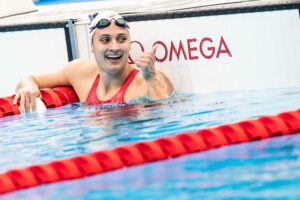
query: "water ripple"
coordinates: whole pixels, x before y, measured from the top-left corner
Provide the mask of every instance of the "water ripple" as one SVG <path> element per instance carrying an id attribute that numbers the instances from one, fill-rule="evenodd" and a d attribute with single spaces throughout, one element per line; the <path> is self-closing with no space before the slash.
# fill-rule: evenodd
<path id="1" fill-rule="evenodd" d="M 300 94 L 299 89 L 295 88 L 276 90 L 252 91 L 227 92 L 204 95 L 181 94 L 163 101 L 148 102 L 139 104 L 130 104 L 119 107 L 115 105 L 107 106 L 95 106 L 85 107 L 78 103 L 69 105 L 59 108 L 48 109 L 45 113 L 41 114 L 33 113 L 20 116 L 11 116 L 0 119 L 0 127 L 1 131 L 0 144 L 0 172 L 12 168 L 22 167 L 43 162 L 48 162 L 54 159 L 64 158 L 84 153 L 88 153 L 121 145 L 143 140 L 149 140 L 164 136 L 173 135 L 185 131 L 191 131 L 214 126 L 224 123 L 230 123 L 246 119 L 255 118 L 263 115 L 276 114 L 284 111 L 298 109 L 300 106 Z M 289 151 L 296 151 L 293 147 L 289 147 Z M 279 148 L 273 151 L 284 151 Z"/>

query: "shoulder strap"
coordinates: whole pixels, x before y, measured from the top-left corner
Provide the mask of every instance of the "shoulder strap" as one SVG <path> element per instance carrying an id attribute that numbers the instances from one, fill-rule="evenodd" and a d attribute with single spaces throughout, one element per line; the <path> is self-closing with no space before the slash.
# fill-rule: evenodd
<path id="1" fill-rule="evenodd" d="M 120 89 L 115 96 L 113 96 L 110 100 L 110 102 L 124 102 L 125 100 L 125 95 L 128 88 L 139 72 L 139 70 L 135 69 L 133 69 L 127 77 L 122 85 Z"/>
<path id="2" fill-rule="evenodd" d="M 110 99 L 105 101 L 101 101 L 97 96 L 97 87 L 99 83 L 100 77 L 100 75 L 98 74 L 89 93 L 88 97 L 86 101 L 87 104 L 96 104 L 109 103 L 124 102 L 125 100 L 125 95 L 128 88 L 138 73 L 140 71 L 136 69 L 133 69 L 129 74 L 123 83 L 121 87 L 117 93 Z"/>
<path id="3" fill-rule="evenodd" d="M 100 79 L 100 75 L 98 74 L 95 79 L 91 89 L 86 100 L 86 103 L 89 104 L 96 104 L 101 103 L 98 98 L 97 95 L 97 87 Z"/>

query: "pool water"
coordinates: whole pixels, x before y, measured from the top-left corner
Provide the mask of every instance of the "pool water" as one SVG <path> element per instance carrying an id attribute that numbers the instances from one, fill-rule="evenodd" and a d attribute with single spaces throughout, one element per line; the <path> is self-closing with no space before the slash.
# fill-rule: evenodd
<path id="1" fill-rule="evenodd" d="M 168 135 L 174 135 L 181 132 L 196 130 L 258 117 L 264 115 L 271 115 L 300 108 L 300 88 L 291 88 L 257 91 L 226 92 L 204 95 L 182 94 L 164 101 L 118 106 L 113 105 L 86 107 L 79 104 L 68 105 L 60 108 L 49 109 L 44 113 L 39 114 L 35 113 L 19 116 L 12 116 L 0 119 L 1 136 L 0 145 L 0 173 L 7 170 L 50 161 L 61 158 L 66 158 L 84 153 L 89 153 L 143 140 L 149 140 Z M 125 198 L 134 199 L 190 199 L 195 197 L 214 198 L 281 198 L 300 197 L 298 190 L 300 173 L 299 166 L 299 149 L 300 135 L 294 135 L 275 138 L 239 145 L 230 146 L 185 156 L 165 161 L 129 168 L 81 179 L 46 185 L 19 191 L 1 196 L 5 199 L 17 198 L 28 199 L 38 199 L 42 194 L 44 199 L 121 199 Z"/>

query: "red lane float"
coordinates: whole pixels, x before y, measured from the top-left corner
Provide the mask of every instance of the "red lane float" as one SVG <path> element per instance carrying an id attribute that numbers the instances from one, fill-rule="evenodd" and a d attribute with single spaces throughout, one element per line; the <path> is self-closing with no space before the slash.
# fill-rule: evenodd
<path id="1" fill-rule="evenodd" d="M 237 124 L 245 131 L 245 133 L 250 141 L 262 139 L 270 137 L 269 136 L 269 134 L 267 130 L 262 123 L 261 123 L 257 120 L 251 120 L 247 121 L 243 121 Z"/>
<path id="2" fill-rule="evenodd" d="M 56 87 L 51 89 L 53 89 L 53 90 L 59 97 L 61 99 L 62 105 L 65 105 L 71 103 L 77 102 L 79 101 L 78 97 L 76 93 L 72 87 Z"/>
<path id="3" fill-rule="evenodd" d="M 129 146 L 125 146 L 119 147 L 114 150 L 118 155 L 123 163 L 127 166 L 131 166 L 141 164 L 145 162 L 145 160 L 142 155 L 140 151 L 138 151 L 138 149 L 131 145 L 127 145 Z"/>
<path id="4" fill-rule="evenodd" d="M 282 113 L 278 115 L 285 123 L 286 121 L 286 124 L 289 130 L 289 132 L 293 133 L 300 132 L 300 124 L 298 123 L 300 120 L 300 115 L 298 110 L 298 112 L 294 111 L 296 112 L 288 112 Z"/>
<path id="5" fill-rule="evenodd" d="M 78 97 L 76 93 L 72 87 L 57 87 L 50 89 L 51 88 L 42 89 L 40 90 L 42 98 L 41 98 L 47 109 L 48 108 L 59 107 L 67 104 L 74 103 L 79 101 Z M 11 115 L 16 115 L 20 114 L 18 107 L 19 105 L 19 101 L 16 106 L 13 103 L 14 94 L 13 96 L 9 96 L 4 98 L 0 98 L 0 118 Z"/>
<path id="6" fill-rule="evenodd" d="M 285 112 L 275 116 L 269 116 L 261 117 L 255 120 L 242 121 L 234 124 L 222 125 L 214 128 L 210 128 L 193 132 L 182 133 L 175 136 L 164 137 L 150 141 L 144 141 L 133 144 L 121 146 L 113 149 L 100 151 L 85 155 L 81 155 L 66 159 L 53 161 L 47 164 L 36 165 L 20 169 L 14 169 L 4 173 L 0 174 L 0 194 L 43 184 L 84 177 L 109 171 L 155 161 L 161 161 L 169 158 L 176 157 L 195 152 L 199 152 L 227 145 L 258 140 L 276 136 L 282 136 L 295 133 L 299 133 L 300 129 L 300 109 L 296 111 Z M 56 105 L 54 102 L 50 105 Z"/>
<path id="7" fill-rule="evenodd" d="M 11 96 L 4 98 L 0 98 L 0 117 L 3 117 L 11 115 L 15 115 L 20 114 L 18 107 L 18 105 L 14 105 L 13 102 L 13 97 L 15 96 Z"/>
<path id="8" fill-rule="evenodd" d="M 47 183 L 56 182 L 60 180 L 58 175 L 56 171 L 53 167 L 51 167 L 47 164 L 45 165 L 36 165 L 29 167 L 28 168 L 35 177 L 39 185 L 40 184 Z"/>
<path id="9" fill-rule="evenodd" d="M 103 171 L 103 169 L 100 164 L 94 156 L 90 155 L 83 155 L 79 156 L 72 158 L 72 161 L 75 162 L 76 165 L 83 176 L 87 176 L 99 173 Z"/>
<path id="10" fill-rule="evenodd" d="M 27 168 L 23 169 L 19 169 L 11 170 L 6 173 L 8 176 L 12 181 L 16 189 L 20 189 L 34 186 L 38 184 L 38 182 L 33 173 Z"/>

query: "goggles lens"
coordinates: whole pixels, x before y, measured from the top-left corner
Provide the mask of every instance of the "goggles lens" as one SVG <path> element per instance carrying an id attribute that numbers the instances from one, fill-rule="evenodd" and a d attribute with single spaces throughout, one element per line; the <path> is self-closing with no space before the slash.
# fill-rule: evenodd
<path id="1" fill-rule="evenodd" d="M 110 19 L 105 19 L 107 18 L 100 19 L 98 23 L 94 26 L 93 25 L 90 29 L 90 33 L 91 32 L 95 29 L 98 28 L 100 29 L 105 28 L 109 26 L 110 26 L 112 20 L 115 24 L 120 27 L 129 28 L 129 27 L 126 21 L 121 17 L 117 18 L 113 17 Z"/>

